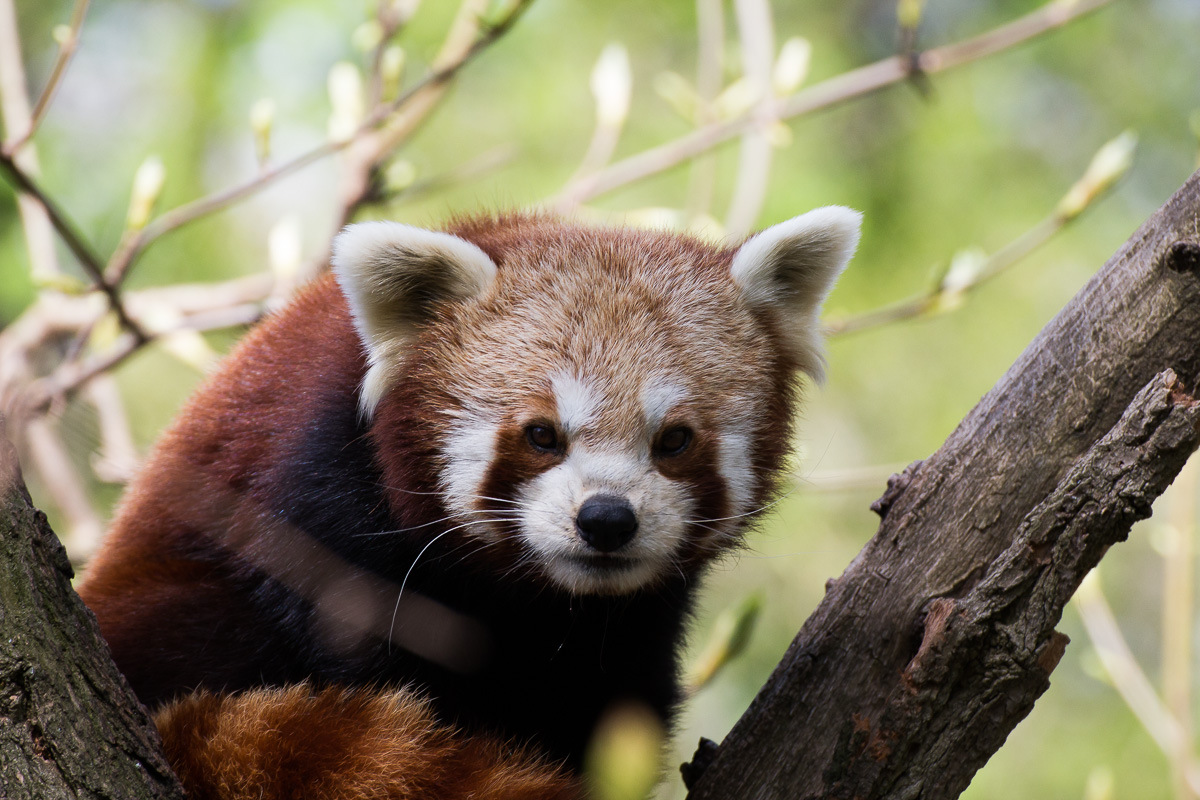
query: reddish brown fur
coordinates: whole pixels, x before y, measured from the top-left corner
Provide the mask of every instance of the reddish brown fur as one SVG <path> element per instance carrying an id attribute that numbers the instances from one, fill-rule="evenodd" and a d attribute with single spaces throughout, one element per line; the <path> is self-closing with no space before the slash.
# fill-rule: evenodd
<path id="1" fill-rule="evenodd" d="M 270 468 L 286 459 L 289 442 L 308 425 L 308 407 L 292 398 L 335 391 L 352 397 L 365 367 L 345 302 L 332 277 L 325 277 L 300 292 L 286 311 L 265 321 L 241 341 L 220 369 L 184 409 L 156 445 L 138 479 L 128 489 L 104 544 L 78 587 L 82 597 L 97 616 L 113 654 L 145 702 L 152 703 L 176 692 L 177 679 L 157 664 L 142 672 L 147 642 L 194 675 L 211 663 L 212 672 L 237 671 L 239 656 L 256 650 L 260 622 L 229 589 L 243 579 L 221 549 L 253 538 L 254 517 L 271 506 Z M 309 366 L 313 352 L 322 352 L 324 369 L 316 372 Z M 219 654 L 207 651 L 215 636 L 224 640 Z M 242 656 L 254 683 L 252 658 Z M 221 531 L 225 541 L 211 541 L 212 531 Z"/>
<path id="2" fill-rule="evenodd" d="M 433 500 L 446 414 L 469 391 L 500 399 L 508 411 L 491 474 L 479 493 L 501 498 L 521 478 L 537 475 L 553 460 L 525 447 L 523 425 L 554 413 L 543 356 L 556 353 L 619 386 L 628 355 L 570 335 L 581 316 L 630 320 L 662 334 L 651 343 L 675 360 L 661 369 L 685 375 L 694 394 L 686 410 L 697 437 L 685 455 L 661 461 L 661 473 L 691 486 L 699 517 L 718 518 L 728 514 L 727 491 L 715 472 L 716 446 L 706 431 L 719 428 L 732 391 L 752 396 L 758 407 L 752 434 L 753 507 L 766 504 L 790 440 L 797 365 L 773 320 L 745 309 L 727 275 L 732 252 L 672 234 L 586 228 L 534 216 L 463 221 L 450 231 L 476 244 L 495 261 L 508 289 L 446 320 L 436 319 L 416 342 L 398 380 L 380 402 L 370 431 L 393 519 L 414 528 L 442 511 Z M 365 370 L 362 348 L 343 296 L 330 276 L 303 290 L 289 307 L 248 335 L 162 438 L 123 502 L 106 543 L 80 587 L 123 669 L 147 705 L 155 705 L 199 684 L 240 688 L 305 679 L 287 672 L 292 653 L 262 652 L 280 621 L 261 619 L 245 600 L 257 590 L 255 550 L 270 547 L 279 512 L 280 466 L 294 462 L 321 398 L 353 400 Z M 575 798 L 578 785 L 536 759 L 485 736 L 465 737 L 435 722 L 427 705 L 405 692 L 290 687 L 235 695 L 195 694 L 169 707 L 158 716 L 168 753 L 195 798 L 443 798 Z M 702 532 L 678 554 L 687 582 L 732 541 L 706 541 Z M 506 575 L 517 545 L 465 550 L 495 575 Z M 665 299 L 647 275 L 657 268 L 682 277 L 689 308 Z M 689 313 L 726 338 L 720 348 L 690 332 Z M 664 675 L 654 698 L 663 707 L 675 702 L 674 675 Z M 669 673 L 674 666 L 674 641 L 662 641 L 655 668 Z M 603 423 L 615 431 L 638 417 L 620 404 Z M 543 327 L 543 303 L 559 308 L 579 291 L 580 301 Z M 586 271 L 536 269 L 543 261 L 585 265 Z M 595 667 L 584 649 L 580 664 Z"/>
<path id="3" fill-rule="evenodd" d="M 571 800 L 583 796 L 577 781 L 531 753 L 484 736 L 465 736 L 437 723 L 426 704 L 407 690 L 377 692 L 330 689 L 319 691 L 301 685 L 280 689 L 261 689 L 237 695 L 193 694 L 164 708 L 155 716 L 166 754 L 193 800 L 464 800 Z"/>

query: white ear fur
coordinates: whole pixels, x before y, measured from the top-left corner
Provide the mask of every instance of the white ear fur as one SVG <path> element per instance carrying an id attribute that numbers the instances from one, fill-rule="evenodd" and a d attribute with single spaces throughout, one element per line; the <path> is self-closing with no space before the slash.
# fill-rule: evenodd
<path id="1" fill-rule="evenodd" d="M 824 360 L 819 314 L 822 303 L 854 253 L 860 236 L 861 213 L 845 207 L 828 206 L 816 209 L 767 229 L 747 240 L 734 255 L 730 272 L 747 303 L 755 307 L 772 309 L 776 313 L 801 368 L 819 382 L 824 377 Z"/>
<path id="2" fill-rule="evenodd" d="M 394 379 L 397 367 L 422 324 L 429 319 L 433 306 L 441 302 L 466 299 L 480 295 L 495 281 L 496 265 L 480 248 L 456 236 L 393 222 L 377 221 L 347 226 L 334 240 L 332 261 L 336 277 L 348 302 L 358 332 L 367 353 L 368 367 L 359 396 L 360 413 L 369 418 Z"/>

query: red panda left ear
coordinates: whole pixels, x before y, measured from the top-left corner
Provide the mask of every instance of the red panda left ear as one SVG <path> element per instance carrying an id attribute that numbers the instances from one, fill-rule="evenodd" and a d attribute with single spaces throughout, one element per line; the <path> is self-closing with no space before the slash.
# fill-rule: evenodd
<path id="1" fill-rule="evenodd" d="M 359 406 L 363 415 L 369 418 L 393 380 L 406 349 L 424 323 L 429 321 L 436 306 L 444 302 L 469 299 L 483 293 L 495 280 L 496 264 L 477 246 L 459 237 L 393 222 L 376 221 L 347 226 L 334 240 L 332 261 L 336 277 L 346 297 L 366 353 L 369 367 L 360 391 Z"/>
<path id="2" fill-rule="evenodd" d="M 776 315 L 800 368 L 818 381 L 823 380 L 824 364 L 821 329 L 819 314 L 822 303 L 854 253 L 860 236 L 861 213 L 845 207 L 829 206 L 814 210 L 769 228 L 747 240 L 735 253 L 731 266 L 731 274 L 748 304 Z"/>

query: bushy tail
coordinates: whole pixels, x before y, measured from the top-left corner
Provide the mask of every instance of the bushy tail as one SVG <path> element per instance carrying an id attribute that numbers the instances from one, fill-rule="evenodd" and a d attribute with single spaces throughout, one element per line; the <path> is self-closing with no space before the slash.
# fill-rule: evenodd
<path id="1" fill-rule="evenodd" d="M 304 684 L 280 689 L 261 689 L 238 694 L 198 692 L 164 707 L 155 717 L 167 756 L 192 800 L 441 800 L 468 798 L 483 800 L 578 800 L 584 795 L 576 779 L 527 750 L 484 737 L 465 735 L 437 722 L 424 700 L 405 690 L 374 691 L 333 688 L 317 690 Z"/>

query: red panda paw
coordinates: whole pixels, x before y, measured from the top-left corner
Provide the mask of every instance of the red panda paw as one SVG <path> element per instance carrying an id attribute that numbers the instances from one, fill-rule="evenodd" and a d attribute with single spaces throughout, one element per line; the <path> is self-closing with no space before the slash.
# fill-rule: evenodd
<path id="1" fill-rule="evenodd" d="M 577 800 L 585 796 L 577 780 L 527 750 L 484 737 L 467 736 L 436 722 L 425 701 L 405 690 L 373 691 L 333 688 L 318 690 L 304 684 L 281 689 L 261 689 L 238 694 L 214 694 L 202 690 L 164 707 L 155 716 L 167 756 L 192 800 L 445 800 L 468 798 L 483 800 Z"/>

